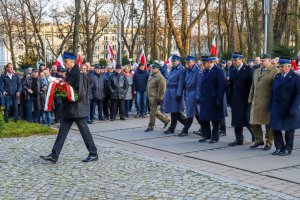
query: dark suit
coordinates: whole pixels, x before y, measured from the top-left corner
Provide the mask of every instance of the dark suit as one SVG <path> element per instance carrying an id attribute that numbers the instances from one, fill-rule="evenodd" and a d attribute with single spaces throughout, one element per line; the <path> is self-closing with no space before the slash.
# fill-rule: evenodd
<path id="1" fill-rule="evenodd" d="M 300 77 L 291 70 L 283 79 L 282 74 L 277 74 L 273 81 L 272 90 L 272 94 L 270 106 L 270 126 L 274 131 L 274 141 L 276 149 L 292 151 L 293 147 L 294 136 L 295 130 L 300 128 Z M 285 131 L 285 137 L 286 145 L 284 145 L 283 135 L 281 131 Z"/>
<path id="2" fill-rule="evenodd" d="M 79 69 L 77 65 L 75 65 L 72 70 L 68 70 L 66 74 L 66 81 L 72 86 L 75 91 L 78 91 L 78 102 L 70 102 L 66 99 L 63 99 L 62 106 L 62 113 L 61 118 L 62 116 L 59 132 L 52 150 L 52 157 L 57 159 L 60 153 L 68 133 L 71 127 L 74 122 L 77 124 L 86 146 L 91 155 L 97 155 L 97 150 L 90 132 L 85 118 L 89 115 L 89 104 L 88 87 L 89 89 L 88 83 L 88 79 L 86 75 L 80 73 Z"/>
<path id="3" fill-rule="evenodd" d="M 250 90 L 252 83 L 253 69 L 252 69 L 248 66 L 244 64 L 241 67 L 238 71 L 237 67 L 230 71 L 230 78 L 229 103 L 230 107 L 231 105 L 232 113 L 232 125 L 235 129 L 236 141 L 239 143 L 243 143 L 244 139 L 243 134 L 243 127 L 247 127 L 251 133 L 253 133 L 249 124 L 249 120 L 250 108 L 248 104 L 248 99 Z"/>
<path id="4" fill-rule="evenodd" d="M 223 100 L 225 93 L 226 83 L 224 74 L 223 70 L 217 67 L 218 66 L 214 66 L 209 70 L 204 70 L 201 83 L 200 96 L 200 119 L 202 122 L 202 127 L 204 134 L 204 138 L 210 138 L 217 141 L 219 140 L 219 121 L 223 119 L 225 115 L 224 116 Z M 212 121 L 213 126 L 213 130 L 211 133 L 210 125 L 210 121 Z"/>

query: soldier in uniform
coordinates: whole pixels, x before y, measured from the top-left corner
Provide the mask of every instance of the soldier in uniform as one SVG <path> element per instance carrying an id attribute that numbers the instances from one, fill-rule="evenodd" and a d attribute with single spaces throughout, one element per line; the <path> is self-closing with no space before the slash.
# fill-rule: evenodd
<path id="1" fill-rule="evenodd" d="M 280 59 L 279 62 L 279 67 L 280 73 L 275 76 L 272 87 L 272 94 L 270 106 L 270 126 L 274 133 L 274 140 L 276 151 L 272 153 L 275 155 L 286 156 L 291 154 L 293 148 L 295 129 L 300 129 L 300 77 L 296 73 L 291 70 L 291 65 L 290 60 Z M 284 141 L 282 131 L 285 131 L 285 139 Z"/>
<path id="2" fill-rule="evenodd" d="M 236 67 L 230 72 L 230 84 L 229 105 L 231 106 L 232 114 L 232 125 L 234 128 L 236 138 L 234 142 L 229 143 L 229 147 L 230 146 L 242 145 L 244 141 L 243 131 L 243 127 L 247 127 L 252 134 L 251 127 L 249 123 L 249 110 L 248 99 L 250 90 L 252 83 L 253 69 L 243 63 L 243 55 L 239 53 L 232 54 L 233 65 Z"/>
<path id="3" fill-rule="evenodd" d="M 155 63 L 151 65 L 151 73 L 148 80 L 147 87 L 147 95 L 149 100 L 150 114 L 150 119 L 148 127 L 144 132 L 148 132 L 153 131 L 155 125 L 155 121 L 156 117 L 165 124 L 165 128 L 170 121 L 170 120 L 167 116 L 163 115 L 157 108 L 161 103 L 163 99 L 164 94 L 166 87 L 166 82 L 165 78 L 161 75 L 160 68 L 161 66 Z"/>
<path id="4" fill-rule="evenodd" d="M 270 121 L 269 105 L 271 96 L 272 87 L 272 83 L 274 78 L 278 72 L 278 68 L 271 66 L 271 56 L 267 54 L 263 54 L 261 58 L 261 62 L 260 67 L 256 69 L 253 76 L 253 80 L 249 95 L 248 102 L 252 104 L 251 109 L 250 119 L 250 123 L 252 126 L 253 132 L 255 139 L 255 143 L 249 148 L 255 148 L 261 145 L 264 145 L 263 136 L 262 125 L 265 125 L 266 129 L 266 144 L 264 148 L 266 150 L 270 150 L 272 146 L 273 140 L 273 131 L 271 130 L 269 125 Z"/>
<path id="5" fill-rule="evenodd" d="M 198 67 L 196 63 L 196 58 L 191 56 L 187 56 L 186 60 L 187 66 L 185 79 L 184 86 L 185 95 L 186 114 L 188 118 L 186 122 L 186 125 L 182 131 L 178 136 L 183 137 L 188 135 L 188 131 L 192 124 L 194 118 L 196 114 L 197 106 L 197 102 L 199 102 L 200 98 L 201 77 L 201 72 Z"/>
<path id="6" fill-rule="evenodd" d="M 89 86 L 88 85 L 88 80 L 86 76 L 80 72 L 79 67 L 75 63 L 76 59 L 76 55 L 72 53 L 65 52 L 63 55 L 64 65 L 68 69 L 66 76 L 66 82 L 72 86 L 75 91 L 78 91 L 78 102 L 69 102 L 68 99 L 63 99 L 61 111 L 61 122 L 58 134 L 54 145 L 52 151 L 52 153 L 47 156 L 39 156 L 44 160 L 56 163 L 69 131 L 71 127 L 74 122 L 76 123 L 79 129 L 89 153 L 88 157 L 82 161 L 87 162 L 94 161 L 98 159 L 97 149 L 94 143 L 93 138 L 89 130 L 87 123 L 85 119 L 89 114 L 89 98 L 87 94 Z"/>
<path id="7" fill-rule="evenodd" d="M 202 60 L 205 69 L 203 72 L 200 91 L 200 119 L 202 124 L 202 128 L 203 138 L 198 141 L 200 142 L 204 142 L 210 139 L 210 145 L 219 141 L 219 126 L 220 122 L 224 117 L 223 99 L 225 94 L 225 78 L 223 70 L 216 66 L 215 63 L 216 57 L 203 57 Z M 213 130 L 211 131 L 210 121 L 212 122 Z"/>
<path id="8" fill-rule="evenodd" d="M 183 100 L 183 94 L 185 75 L 185 70 L 181 63 L 180 64 L 181 57 L 180 57 L 176 55 L 171 56 L 172 68 L 168 76 L 167 83 L 167 88 L 164 97 L 164 105 L 163 103 L 164 112 L 169 113 L 171 113 L 171 124 L 167 131 L 163 132 L 166 134 L 170 134 L 174 133 L 177 123 L 177 121 L 180 121 L 185 127 L 186 123 L 186 118 L 183 114 L 184 109 Z"/>

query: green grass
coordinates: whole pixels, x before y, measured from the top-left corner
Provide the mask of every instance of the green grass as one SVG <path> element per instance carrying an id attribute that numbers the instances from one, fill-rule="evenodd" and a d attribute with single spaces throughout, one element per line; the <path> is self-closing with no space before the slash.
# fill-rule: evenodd
<path id="1" fill-rule="evenodd" d="M 45 126 L 45 127 L 40 124 L 33 123 L 29 123 L 25 121 L 19 121 L 16 123 L 12 121 L 9 121 L 9 123 L 5 123 L 5 127 L 3 131 L 1 132 L 0 133 L 0 138 L 19 137 L 26 137 L 34 135 L 50 135 L 57 134 L 58 131 L 50 127 Z"/>

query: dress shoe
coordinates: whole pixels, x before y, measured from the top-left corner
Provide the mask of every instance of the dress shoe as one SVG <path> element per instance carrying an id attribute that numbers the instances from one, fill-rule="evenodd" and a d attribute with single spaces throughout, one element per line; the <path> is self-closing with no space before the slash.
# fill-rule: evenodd
<path id="1" fill-rule="evenodd" d="M 265 145 L 264 150 L 267 151 L 271 149 L 272 148 L 268 145 Z"/>
<path id="2" fill-rule="evenodd" d="M 141 118 L 146 118 L 145 115 L 142 115 Z"/>
<path id="3" fill-rule="evenodd" d="M 149 132 L 153 131 L 153 128 L 147 128 L 145 131 L 145 132 Z"/>
<path id="4" fill-rule="evenodd" d="M 99 118 L 99 121 L 105 121 L 107 119 L 103 118 Z"/>
<path id="5" fill-rule="evenodd" d="M 41 156 L 39 157 L 46 161 L 48 161 L 54 164 L 57 162 L 57 159 L 53 158 L 51 155 L 51 154 L 47 156 Z"/>
<path id="6" fill-rule="evenodd" d="M 263 143 L 254 143 L 253 145 L 249 147 L 249 148 L 253 149 L 259 147 L 259 146 L 263 146 L 265 144 Z"/>
<path id="7" fill-rule="evenodd" d="M 164 124 L 164 127 L 165 129 L 171 120 L 169 120 Z"/>
<path id="8" fill-rule="evenodd" d="M 109 120 L 111 121 L 115 121 L 117 119 L 113 118 L 111 119 Z"/>
<path id="9" fill-rule="evenodd" d="M 235 141 L 228 144 L 230 146 L 234 146 L 243 145 L 243 142 L 239 142 L 235 140 Z"/>
<path id="10" fill-rule="evenodd" d="M 278 149 L 271 154 L 275 155 L 278 155 L 282 152 L 281 149 Z"/>
<path id="11" fill-rule="evenodd" d="M 84 162 L 89 162 L 98 160 L 98 155 L 89 155 L 88 157 L 81 161 Z"/>
<path id="12" fill-rule="evenodd" d="M 211 138 L 203 138 L 198 141 L 201 143 L 202 143 L 210 139 Z"/>
<path id="13" fill-rule="evenodd" d="M 89 120 L 86 122 L 89 124 L 93 124 L 93 122 Z"/>
<path id="14" fill-rule="evenodd" d="M 286 156 L 291 154 L 291 151 L 287 150 L 283 150 L 283 151 L 279 153 L 279 156 Z"/>
<path id="15" fill-rule="evenodd" d="M 218 142 L 219 141 L 213 139 L 211 140 L 210 140 L 209 144 L 213 144 Z"/>
<path id="16" fill-rule="evenodd" d="M 126 120 L 126 118 L 124 117 L 120 117 L 120 120 Z"/>
<path id="17" fill-rule="evenodd" d="M 173 134 L 175 132 L 171 130 L 167 130 L 163 132 L 166 134 Z"/>
<path id="18" fill-rule="evenodd" d="M 180 137 L 188 136 L 188 133 L 186 132 L 181 132 L 181 133 L 177 135 Z"/>

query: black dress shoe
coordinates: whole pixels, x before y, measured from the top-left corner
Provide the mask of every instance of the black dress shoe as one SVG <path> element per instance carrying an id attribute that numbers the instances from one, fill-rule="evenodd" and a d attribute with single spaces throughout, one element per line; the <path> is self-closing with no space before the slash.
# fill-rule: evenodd
<path id="1" fill-rule="evenodd" d="M 171 120 L 170 120 L 165 123 L 163 128 L 166 128 L 169 123 Z"/>
<path id="2" fill-rule="evenodd" d="M 145 131 L 145 132 L 149 132 L 153 131 L 153 128 L 147 128 Z"/>
<path id="3" fill-rule="evenodd" d="M 225 131 L 219 131 L 219 136 L 226 136 L 227 135 Z"/>
<path id="4" fill-rule="evenodd" d="M 173 134 L 175 132 L 171 130 L 167 130 L 163 132 L 166 134 Z"/>
<path id="5" fill-rule="evenodd" d="M 117 119 L 113 118 L 111 119 L 109 120 L 111 121 L 115 121 Z"/>
<path id="6" fill-rule="evenodd" d="M 120 120 L 126 120 L 126 118 L 124 117 L 120 117 Z"/>
<path id="7" fill-rule="evenodd" d="M 212 140 L 214 139 L 210 140 L 209 144 L 213 144 L 219 142 L 216 140 Z"/>
<path id="8" fill-rule="evenodd" d="M 51 154 L 47 156 L 41 156 L 39 157 L 46 161 L 48 161 L 54 164 L 57 162 L 57 159 L 53 158 L 51 155 Z"/>
<path id="9" fill-rule="evenodd" d="M 98 155 L 89 155 L 88 157 L 81 161 L 84 162 L 89 162 L 98 160 Z"/>
<path id="10" fill-rule="evenodd" d="M 198 141 L 201 143 L 202 143 L 210 139 L 211 138 L 203 138 Z"/>
<path id="11" fill-rule="evenodd" d="M 287 150 L 283 150 L 283 151 L 279 153 L 279 156 L 286 156 L 291 154 L 291 151 Z"/>
<path id="12" fill-rule="evenodd" d="M 228 144 L 230 146 L 232 146 L 243 145 L 243 142 L 239 142 L 235 140 L 235 141 Z"/>
<path id="13" fill-rule="evenodd" d="M 89 121 L 86 122 L 89 124 L 93 124 L 93 122 L 89 120 Z"/>
<path id="14" fill-rule="evenodd" d="M 181 132 L 181 133 L 177 135 L 180 137 L 188 136 L 188 133 L 186 132 Z"/>
<path id="15" fill-rule="evenodd" d="M 271 149 L 272 148 L 268 145 L 265 145 L 264 150 L 267 151 Z"/>
<path id="16" fill-rule="evenodd" d="M 275 155 L 278 155 L 283 151 L 280 149 L 278 149 L 271 154 Z"/>
<path id="17" fill-rule="evenodd" d="M 256 147 L 263 146 L 265 144 L 263 143 L 254 143 L 253 145 L 248 148 L 254 149 L 252 148 L 258 148 Z"/>

